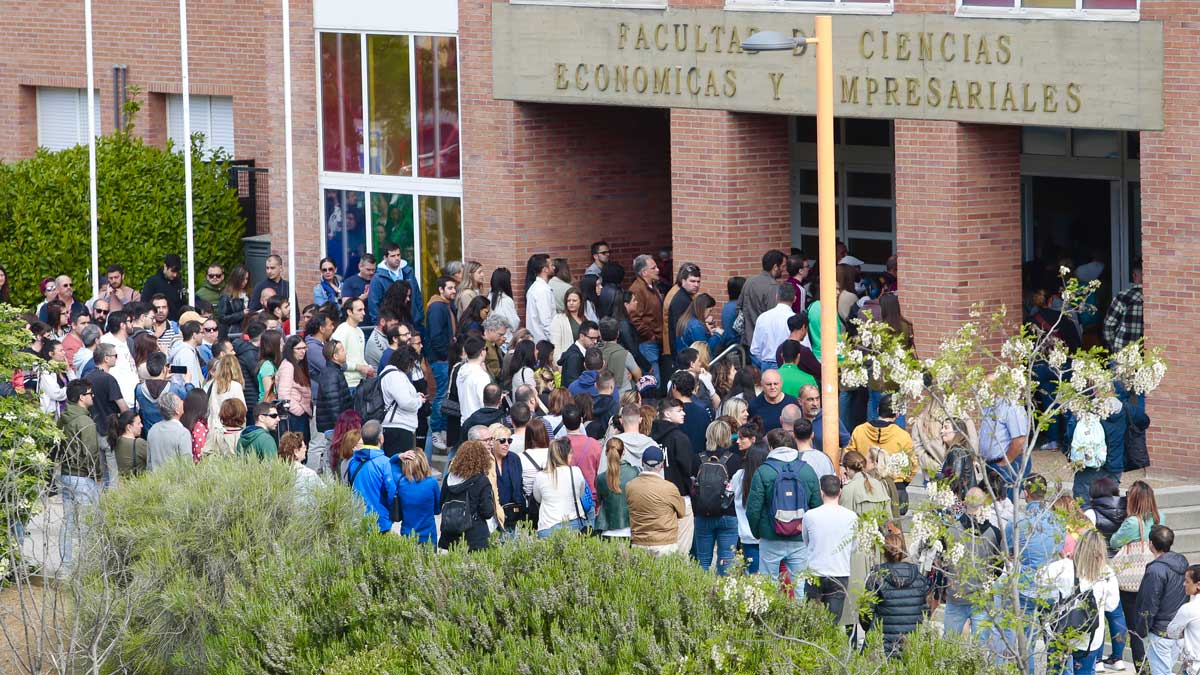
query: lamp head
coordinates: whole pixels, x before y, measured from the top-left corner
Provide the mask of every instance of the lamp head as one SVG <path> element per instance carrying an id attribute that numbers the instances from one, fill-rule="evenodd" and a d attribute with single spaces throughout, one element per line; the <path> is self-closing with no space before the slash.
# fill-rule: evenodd
<path id="1" fill-rule="evenodd" d="M 741 42 L 741 48 L 746 52 L 751 54 L 766 51 L 779 51 L 792 50 L 806 45 L 806 38 L 802 36 L 795 37 L 776 31 L 762 31 L 755 33 Z"/>

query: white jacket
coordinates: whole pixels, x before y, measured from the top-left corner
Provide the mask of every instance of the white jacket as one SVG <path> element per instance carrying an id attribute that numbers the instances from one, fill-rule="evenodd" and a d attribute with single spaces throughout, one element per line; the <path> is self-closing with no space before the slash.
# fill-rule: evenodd
<path id="1" fill-rule="evenodd" d="M 556 364 L 561 359 L 562 355 L 571 345 L 575 343 L 576 339 L 570 325 L 570 321 L 565 313 L 559 313 L 554 315 L 550 325 L 550 340 L 554 346 L 553 359 Z"/>
<path id="2" fill-rule="evenodd" d="M 380 382 L 386 411 L 382 424 L 385 428 L 399 428 L 409 431 L 416 431 L 418 424 L 418 411 L 422 404 L 416 391 L 408 376 L 392 366 L 387 366 L 381 371 Z"/>
<path id="3" fill-rule="evenodd" d="M 535 342 L 545 340 L 549 341 L 551 333 L 551 322 L 556 312 L 554 293 L 545 279 L 537 278 L 526 293 L 526 326 L 530 332 Z"/>
<path id="4" fill-rule="evenodd" d="M 1185 672 L 1193 674 L 1200 672 L 1200 602 L 1196 598 L 1200 596 L 1192 596 L 1176 613 L 1167 630 L 1167 637 L 1180 640 L 1181 652 L 1181 658 L 1187 669 Z"/>
<path id="5" fill-rule="evenodd" d="M 579 467 L 557 467 L 554 477 L 546 471 L 538 472 L 534 478 L 532 497 L 540 503 L 539 518 L 537 525 L 537 530 L 544 530 L 563 522 L 587 516 L 576 500 L 582 497 L 587 484 Z"/>

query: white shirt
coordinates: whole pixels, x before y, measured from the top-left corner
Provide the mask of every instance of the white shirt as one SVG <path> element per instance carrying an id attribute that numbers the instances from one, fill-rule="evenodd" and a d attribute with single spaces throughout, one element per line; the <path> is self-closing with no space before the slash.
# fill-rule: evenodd
<path id="1" fill-rule="evenodd" d="M 545 340 L 550 342 L 550 325 L 556 313 L 554 292 L 543 278 L 539 277 L 533 283 L 526 294 L 527 307 L 526 312 L 527 319 L 526 326 L 530 332 L 535 342 Z"/>
<path id="2" fill-rule="evenodd" d="M 510 330 L 514 330 L 520 326 L 520 320 L 515 307 L 515 303 L 511 297 L 501 292 L 500 296 L 491 310 L 491 315 L 497 315 L 505 318 L 509 325 Z"/>
<path id="3" fill-rule="evenodd" d="M 788 304 L 777 304 L 776 306 L 760 315 L 754 327 L 751 349 L 751 356 L 762 361 L 774 361 L 776 357 L 776 351 L 780 344 L 789 338 L 790 332 L 787 326 L 787 322 L 795 313 Z"/>
<path id="4" fill-rule="evenodd" d="M 187 367 L 191 385 L 199 386 L 204 380 L 197 348 L 185 342 L 181 341 L 173 344 L 169 359 L 171 366 L 183 366 Z M 171 374 L 172 383 L 183 388 L 185 384 L 184 376 L 179 374 Z"/>
<path id="5" fill-rule="evenodd" d="M 347 322 L 342 322 L 334 332 L 330 339 L 340 341 L 346 348 L 346 366 L 345 377 L 348 387 L 356 388 L 362 380 L 362 374 L 356 370 L 358 366 L 366 363 L 365 356 L 365 337 L 362 330 L 359 326 L 352 326 Z"/>
<path id="6" fill-rule="evenodd" d="M 1195 600 L 1198 596 L 1192 596 L 1177 612 L 1166 632 L 1168 637 L 1180 640 L 1182 658 L 1185 664 L 1200 661 L 1200 601 Z M 1191 663 L 1187 672 L 1195 674 L 1199 669 L 1195 663 Z"/>
<path id="7" fill-rule="evenodd" d="M 413 385 L 408 376 L 392 366 L 386 366 L 380 375 L 382 379 L 380 381 L 385 412 L 382 424 L 385 428 L 399 428 L 414 432 L 418 425 L 418 412 L 421 406 L 421 402 Z"/>
<path id="8" fill-rule="evenodd" d="M 537 529 L 544 530 L 563 522 L 586 516 L 576 501 L 576 497 L 582 497 L 587 484 L 580 469 L 573 466 L 557 468 L 553 477 L 545 471 L 539 472 L 535 475 L 533 485 L 533 497 L 540 505 Z"/>
<path id="9" fill-rule="evenodd" d="M 759 544 L 758 540 L 754 537 L 747 518 L 745 505 L 743 503 L 743 498 L 742 487 L 744 480 L 745 472 L 741 469 L 735 472 L 731 478 L 731 482 L 733 486 L 734 502 L 736 516 L 738 524 L 738 528 L 739 538 L 742 544 Z"/>
<path id="10" fill-rule="evenodd" d="M 127 344 L 125 340 L 119 339 L 109 332 L 100 337 L 101 342 L 113 345 L 116 351 L 116 363 L 109 369 L 109 373 L 117 380 L 121 390 L 123 400 L 131 406 L 135 400 L 134 391 L 139 381 L 137 370 Z"/>
<path id="11" fill-rule="evenodd" d="M 807 511 L 803 517 L 803 530 L 809 557 L 808 567 L 814 573 L 823 577 L 849 577 L 851 572 L 851 555 L 854 549 L 854 531 L 858 518 L 854 511 L 836 504 L 825 504 L 820 507 Z"/>
<path id="12" fill-rule="evenodd" d="M 476 411 L 484 405 L 482 400 L 484 388 L 492 382 L 491 376 L 481 364 L 467 362 L 460 367 L 457 376 L 457 390 L 461 413 L 461 419 L 465 421 Z"/>
<path id="13" fill-rule="evenodd" d="M 820 450 L 810 449 L 801 453 L 801 460 L 805 462 L 817 475 L 818 480 L 827 475 L 835 475 L 833 464 L 827 454 Z"/>
<path id="14" fill-rule="evenodd" d="M 547 465 L 549 448 L 533 448 L 531 449 L 522 449 L 519 455 L 522 462 L 522 480 L 524 493 L 528 496 L 532 496 L 535 477 L 544 470 Z M 536 461 L 537 467 L 532 463 Z"/>
<path id="15" fill-rule="evenodd" d="M 82 347 L 77 350 L 72 361 L 72 367 L 76 373 L 82 373 L 84 366 L 93 359 L 93 350 L 86 347 Z"/>

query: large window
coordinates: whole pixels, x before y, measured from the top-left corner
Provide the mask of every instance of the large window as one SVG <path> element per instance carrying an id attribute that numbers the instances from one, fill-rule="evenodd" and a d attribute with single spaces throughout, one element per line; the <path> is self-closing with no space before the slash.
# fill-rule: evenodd
<path id="1" fill-rule="evenodd" d="M 37 102 L 38 145 L 53 151 L 64 149 L 87 143 L 88 122 L 87 107 L 87 93 L 85 89 L 38 87 L 36 92 Z M 94 113 L 97 136 L 102 134 L 100 118 L 100 97 L 98 93 L 94 97 Z"/>
<path id="2" fill-rule="evenodd" d="M 864 270 L 882 270 L 895 248 L 895 213 L 893 124 L 890 120 L 838 119 L 834 124 L 836 149 L 835 156 L 836 229 L 838 239 L 846 244 L 850 254 L 864 261 Z M 795 120 L 793 140 L 792 199 L 792 242 L 809 258 L 817 258 L 818 210 L 816 156 L 816 126 L 814 117 L 799 117 Z"/>
<path id="3" fill-rule="evenodd" d="M 191 132 L 203 134 L 203 149 L 207 155 L 215 148 L 221 148 L 232 156 L 234 152 L 234 125 L 233 102 L 232 97 L 194 95 L 189 96 L 191 123 Z M 167 100 L 167 125 L 168 135 L 176 152 L 181 152 L 184 147 L 183 100 L 182 95 L 168 95 Z"/>
<path id="4" fill-rule="evenodd" d="M 958 0 L 959 14 L 969 16 L 998 16 L 1064 18 L 1111 20 L 1137 20 L 1140 0 Z"/>
<path id="5" fill-rule="evenodd" d="M 457 40 L 451 35 L 341 33 L 321 32 L 318 36 L 321 70 L 321 186 L 324 196 L 323 220 L 326 250 L 337 260 L 340 275 L 355 274 L 362 253 L 373 252 L 378 260 L 385 243 L 398 243 L 406 261 L 416 267 L 424 288 L 430 286 L 445 262 L 462 257 L 462 243 Z"/>

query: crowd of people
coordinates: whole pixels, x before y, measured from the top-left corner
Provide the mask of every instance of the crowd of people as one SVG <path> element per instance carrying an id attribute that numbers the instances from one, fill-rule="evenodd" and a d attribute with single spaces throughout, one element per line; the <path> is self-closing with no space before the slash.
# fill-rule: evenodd
<path id="1" fill-rule="evenodd" d="M 944 559 L 923 560 L 905 541 L 909 484 L 920 478 L 945 481 L 958 497 L 950 537 L 990 561 L 1002 559 L 1015 527 L 1026 545 L 1015 562 L 1023 574 L 1051 576 L 1060 599 L 1091 592 L 1103 618 L 1092 637 L 1066 653 L 1080 675 L 1121 666 L 1125 643 L 1153 675 L 1166 675 L 1182 636 L 1185 654 L 1200 655 L 1200 626 L 1182 600 L 1197 591 L 1200 574 L 1175 552 L 1148 485 L 1138 481 L 1120 498 L 1120 465 L 1084 480 L 1083 510 L 1072 499 L 1043 506 L 1048 488 L 1036 475 L 1023 479 L 1027 516 L 1014 524 L 1010 496 L 979 486 L 1015 484 L 1012 466 L 1024 449 L 1030 420 L 1017 408 L 983 419 L 977 434 L 971 420 L 905 419 L 886 379 L 839 393 L 837 457 L 823 453 L 819 279 L 800 252 L 767 251 L 758 275 L 728 279 L 724 301 L 702 292 L 700 267 L 646 254 L 633 257 L 630 282 L 606 241 L 591 245 L 591 264 L 577 278 L 566 259 L 533 254 L 525 267 L 522 322 L 509 269 L 486 270 L 478 261 L 451 261 L 425 292 L 395 244 L 361 258 L 356 273 L 343 279 L 331 257 L 320 260 L 320 280 L 291 325 L 292 293 L 279 256 L 268 258 L 265 278 L 254 285 L 245 267 L 210 266 L 193 306 L 185 303 L 178 256 L 168 255 L 139 293 L 126 285 L 121 266 L 110 266 L 101 293 L 82 303 L 67 276 L 43 281 L 45 300 L 27 318 L 35 352 L 48 364 L 13 376 L 11 389 L 33 391 L 66 432 L 57 481 L 67 510 L 63 558 L 69 564 L 77 511 L 122 478 L 174 462 L 244 454 L 294 465 L 302 495 L 336 480 L 358 492 L 379 529 L 446 549 L 460 542 L 475 551 L 531 532 L 542 538 L 564 528 L 624 543 L 655 555 L 685 555 L 721 575 L 737 570 L 787 580 L 794 592 L 820 602 L 845 626 L 860 624 L 859 597 L 864 588 L 878 598 L 869 621 L 881 624 L 889 650 L 944 604 L 946 632 L 960 635 L 966 625 L 988 645 L 1005 641 L 971 595 L 989 580 L 959 575 Z M 869 315 L 912 344 L 915 329 L 900 309 L 895 256 L 876 274 L 840 247 L 836 290 L 839 339 Z M 883 517 L 883 559 L 855 548 L 857 521 Z M 1111 656 L 1100 661 L 1105 625 L 1113 637 Z M 1116 572 L 1118 558 L 1141 562 L 1138 570 Z M 977 439 L 983 463 L 968 451 Z"/>

